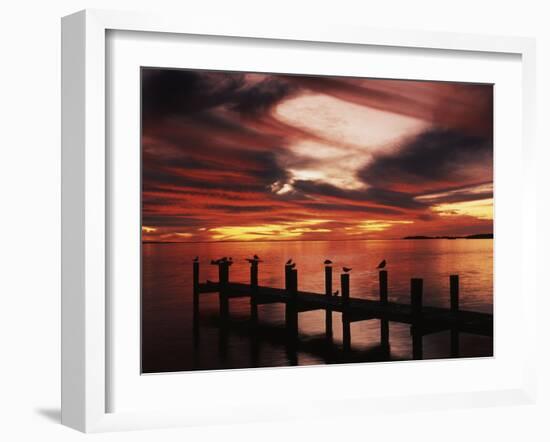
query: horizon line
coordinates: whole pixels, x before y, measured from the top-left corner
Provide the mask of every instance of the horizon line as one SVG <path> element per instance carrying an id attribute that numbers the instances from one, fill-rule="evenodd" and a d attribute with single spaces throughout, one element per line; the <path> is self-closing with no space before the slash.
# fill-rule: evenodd
<path id="1" fill-rule="evenodd" d="M 357 238 L 335 239 L 293 239 L 271 240 L 252 240 L 248 241 L 242 240 L 220 240 L 198 241 L 148 241 L 142 239 L 141 244 L 201 244 L 224 243 L 263 243 L 286 242 L 338 242 L 354 240 L 355 241 L 385 241 L 389 240 L 393 241 L 398 240 L 408 240 L 406 241 L 415 240 L 413 241 L 420 240 L 419 238 L 410 238 L 401 237 L 397 238 Z M 468 238 L 468 236 L 487 235 L 494 235 L 494 233 L 480 233 L 464 236 L 440 235 L 436 237 L 427 236 L 421 239 L 482 239 L 495 239 L 493 238 Z M 422 235 L 408 235 L 411 236 L 424 236 Z"/>

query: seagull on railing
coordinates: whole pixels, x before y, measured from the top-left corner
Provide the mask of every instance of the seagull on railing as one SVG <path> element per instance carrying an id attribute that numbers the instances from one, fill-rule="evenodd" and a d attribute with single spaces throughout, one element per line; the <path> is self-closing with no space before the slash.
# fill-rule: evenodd
<path id="1" fill-rule="evenodd" d="M 325 265 L 331 265 L 332 263 L 332 261 L 328 259 L 327 258 L 324 262 Z"/>
<path id="2" fill-rule="evenodd" d="M 292 264 L 292 259 L 289 259 L 286 263 L 287 267 L 288 266 Z"/>
<path id="3" fill-rule="evenodd" d="M 385 259 L 379 263 L 377 267 L 377 269 L 381 269 L 385 268 L 386 264 L 386 260 Z"/>
<path id="4" fill-rule="evenodd" d="M 296 267 L 296 263 L 290 263 L 292 264 L 287 264 L 287 265 L 290 269 L 294 269 Z"/>
<path id="5" fill-rule="evenodd" d="M 343 267 L 342 270 L 346 273 L 350 272 L 352 269 L 353 268 Z"/>

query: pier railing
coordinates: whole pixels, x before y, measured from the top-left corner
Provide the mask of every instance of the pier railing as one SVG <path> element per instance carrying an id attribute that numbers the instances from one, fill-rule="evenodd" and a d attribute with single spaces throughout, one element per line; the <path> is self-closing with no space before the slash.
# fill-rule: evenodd
<path id="1" fill-rule="evenodd" d="M 285 288 L 279 288 L 262 286 L 258 284 L 259 259 L 250 260 L 250 284 L 230 282 L 230 268 L 232 261 L 222 259 L 211 263 L 218 267 L 218 282 L 200 282 L 200 262 L 193 262 L 193 302 L 194 324 L 198 327 L 200 316 L 200 295 L 210 293 L 217 293 L 219 297 L 219 313 L 222 323 L 229 321 L 229 303 L 231 298 L 250 298 L 250 320 L 257 325 L 259 318 L 258 307 L 265 304 L 280 303 L 285 305 L 285 327 L 290 340 L 299 338 L 299 313 L 315 310 L 325 310 L 325 333 L 327 340 L 333 340 L 333 312 L 341 312 L 343 351 L 350 351 L 352 341 L 350 325 L 354 322 L 376 319 L 380 321 L 380 345 L 389 350 L 390 343 L 389 332 L 389 322 L 396 322 L 410 325 L 413 359 L 423 359 L 423 337 L 430 334 L 450 330 L 450 353 L 452 357 L 459 357 L 459 333 L 466 333 L 493 337 L 493 314 L 462 310 L 459 307 L 459 275 L 450 275 L 449 284 L 450 303 L 449 308 L 427 306 L 423 305 L 423 280 L 418 278 L 410 279 L 410 304 L 390 302 L 388 298 L 388 271 L 379 270 L 379 300 L 350 297 L 350 273 L 344 272 L 340 275 L 340 296 L 336 296 L 333 291 L 333 266 L 325 265 L 325 293 L 315 293 L 298 290 L 298 272 L 294 264 L 285 266 Z"/>

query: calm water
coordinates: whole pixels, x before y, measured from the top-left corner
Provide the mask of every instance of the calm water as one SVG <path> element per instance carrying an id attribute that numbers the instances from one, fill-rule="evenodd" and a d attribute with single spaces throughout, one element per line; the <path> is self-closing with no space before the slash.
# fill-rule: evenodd
<path id="1" fill-rule="evenodd" d="M 352 268 L 350 288 L 351 297 L 378 298 L 378 274 L 374 267 L 384 258 L 388 263 L 390 301 L 409 302 L 409 282 L 412 277 L 424 278 L 424 304 L 447 307 L 449 303 L 449 274 L 460 274 L 460 309 L 492 313 L 493 299 L 493 240 L 382 240 L 376 241 L 226 243 L 180 244 L 143 244 L 142 325 L 142 372 L 155 372 L 230 368 L 269 367 L 295 364 L 302 365 L 346 362 L 334 358 L 334 345 L 329 348 L 324 339 L 324 311 L 299 313 L 299 326 L 302 345 L 291 355 L 285 345 L 282 330 L 284 322 L 284 306 L 276 304 L 259 306 L 261 329 L 254 333 L 247 329 L 250 302 L 247 298 L 231 299 L 230 304 L 232 322 L 227 332 L 222 332 L 218 323 L 218 298 L 216 294 L 201 295 L 201 320 L 199 332 L 194 337 L 192 319 L 192 259 L 198 254 L 201 262 L 201 281 L 217 279 L 217 267 L 209 265 L 210 260 L 230 255 L 235 263 L 230 268 L 230 281 L 248 283 L 249 265 L 244 259 L 257 253 L 264 262 L 259 265 L 259 285 L 283 287 L 284 262 L 291 257 L 297 264 L 300 290 L 324 292 L 324 258 L 330 258 L 334 263 L 334 289 L 338 289 L 340 268 L 344 265 Z M 387 356 L 381 357 L 378 350 L 379 336 L 379 320 L 352 323 L 352 346 L 360 361 L 387 360 Z M 390 360 L 411 359 L 411 340 L 408 326 L 390 322 Z M 492 339 L 461 334 L 460 356 L 492 356 Z M 424 358 L 444 358 L 449 356 L 449 332 L 443 332 L 424 337 Z M 341 316 L 333 312 L 335 348 L 341 343 Z"/>

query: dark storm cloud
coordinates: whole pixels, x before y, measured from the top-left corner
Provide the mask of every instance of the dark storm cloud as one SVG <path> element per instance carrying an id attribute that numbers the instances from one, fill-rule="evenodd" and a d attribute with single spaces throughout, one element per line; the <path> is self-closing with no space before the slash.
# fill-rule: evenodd
<path id="1" fill-rule="evenodd" d="M 463 184 L 465 180 L 492 179 L 492 141 L 485 138 L 465 134 L 454 130 L 438 129 L 433 129 L 423 133 L 396 151 L 378 156 L 362 170 L 357 175 L 366 183 L 375 183 L 379 186 L 394 186 L 398 184 L 420 184 L 427 185 L 434 182 L 455 182 Z"/>
<path id="2" fill-rule="evenodd" d="M 142 225 L 151 225 L 167 227 L 194 227 L 201 224 L 203 221 L 203 219 L 198 217 L 182 216 L 149 215 L 143 214 Z"/>
<path id="3" fill-rule="evenodd" d="M 217 210 L 225 212 L 234 213 L 249 212 L 253 213 L 258 212 L 258 213 L 270 211 L 273 207 L 268 205 L 243 206 L 239 206 L 219 204 L 214 204 L 205 206 L 206 209 L 211 210 Z"/>
<path id="4" fill-rule="evenodd" d="M 201 112 L 223 105 L 230 109 L 246 114 L 254 115 L 265 112 L 282 99 L 296 91 L 297 86 L 287 81 L 281 76 L 262 76 L 254 82 L 247 81 L 246 75 L 241 73 L 204 72 L 170 69 L 147 69 L 143 70 L 142 80 L 143 84 L 142 109 L 145 122 L 150 119 L 161 118 L 167 116 L 197 116 Z"/>
<path id="5" fill-rule="evenodd" d="M 382 207 L 362 205 L 339 204 L 321 203 L 311 203 L 307 202 L 302 204 L 308 209 L 313 209 L 327 213 L 342 212 L 352 212 L 368 214 L 399 215 L 403 213 L 403 211 L 386 207 Z"/>
<path id="6" fill-rule="evenodd" d="M 296 181 L 292 184 L 296 190 L 308 195 L 314 195 L 342 199 L 342 201 L 349 201 L 369 203 L 387 206 L 392 206 L 405 209 L 422 209 L 426 207 L 424 203 L 414 200 L 415 195 L 376 187 L 371 187 L 366 189 L 352 190 L 339 188 L 330 184 L 314 181 Z"/>
<path id="7" fill-rule="evenodd" d="M 252 87 L 247 88 L 239 92 L 235 98 L 235 104 L 231 107 L 235 110 L 247 114 L 252 114 L 263 113 L 269 110 L 272 106 L 293 93 L 297 88 L 293 85 L 281 80 L 276 77 L 271 77 L 270 79 L 264 80 Z"/>
<path id="8" fill-rule="evenodd" d="M 253 151 L 236 149 L 224 151 L 224 156 L 228 166 L 221 169 L 216 163 L 212 163 L 205 159 L 194 158 L 192 153 L 166 159 L 162 162 L 150 160 L 148 168 L 144 169 L 142 173 L 144 190 L 152 190 L 160 185 L 169 185 L 175 187 L 193 187 L 201 189 L 222 189 L 226 191 L 265 191 L 268 186 L 276 180 L 288 180 L 288 172 L 278 164 L 275 153 L 268 151 Z M 234 179 L 223 179 L 224 173 L 233 175 Z"/>

